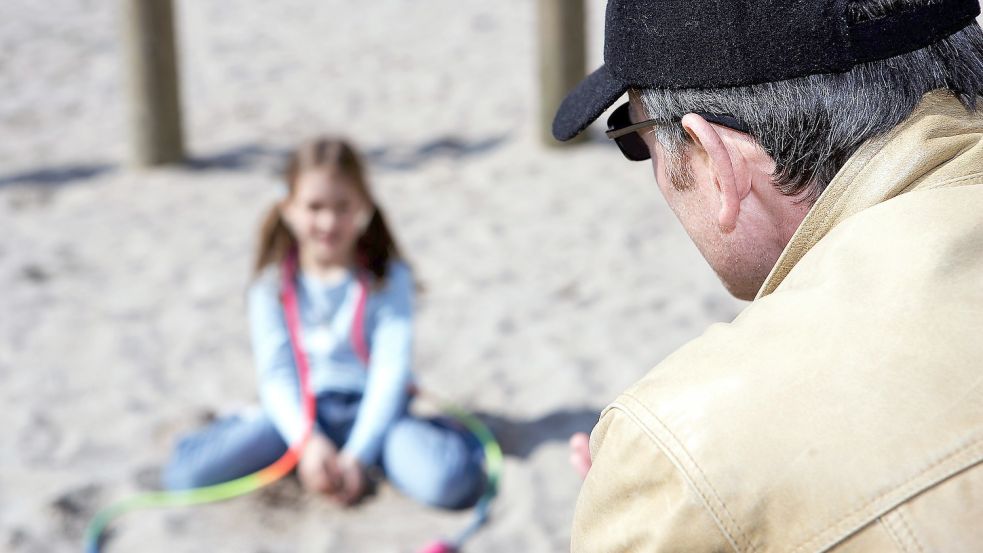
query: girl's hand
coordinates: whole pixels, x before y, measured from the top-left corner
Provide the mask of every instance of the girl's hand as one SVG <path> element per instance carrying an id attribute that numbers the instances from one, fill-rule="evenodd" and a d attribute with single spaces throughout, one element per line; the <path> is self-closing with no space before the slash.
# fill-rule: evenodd
<path id="1" fill-rule="evenodd" d="M 342 478 L 337 465 L 338 452 L 334 444 L 325 435 L 315 431 L 310 437 L 298 463 L 297 472 L 303 486 L 306 490 L 331 496 L 336 495 L 342 486 Z"/>
<path id="2" fill-rule="evenodd" d="M 358 501 L 365 493 L 367 481 L 365 471 L 360 462 L 354 457 L 342 452 L 337 456 L 337 466 L 341 479 L 340 489 L 333 495 L 337 500 L 346 505 L 351 505 Z"/>

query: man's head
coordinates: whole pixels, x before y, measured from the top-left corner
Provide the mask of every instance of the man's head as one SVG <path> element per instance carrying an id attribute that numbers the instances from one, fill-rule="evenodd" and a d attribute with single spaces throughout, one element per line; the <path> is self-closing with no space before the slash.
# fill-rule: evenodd
<path id="1" fill-rule="evenodd" d="M 697 247 L 731 293 L 740 299 L 752 299 L 810 206 L 803 197 L 791 198 L 778 191 L 772 182 L 775 162 L 750 135 L 706 120 L 700 115 L 688 113 L 676 124 L 686 137 L 682 145 L 657 139 L 662 125 L 638 132 L 651 156 L 653 171 L 662 194 Z M 630 103 L 639 120 L 645 119 L 644 92 L 631 90 Z"/>
<path id="2" fill-rule="evenodd" d="M 643 139 L 662 193 L 704 256 L 734 296 L 752 299 L 811 205 L 841 167 L 864 141 L 887 131 L 909 116 L 925 92 L 948 88 L 971 110 L 983 89 L 983 33 L 973 19 L 980 11 L 976 0 L 875 0 L 791 2 L 759 2 L 744 11 L 710 2 L 693 0 L 680 12 L 678 2 L 611 0 L 607 13 L 605 64 L 568 97 L 554 121 L 554 135 L 564 140 L 580 132 L 627 89 L 631 106 L 629 123 L 647 122 L 631 140 Z"/>

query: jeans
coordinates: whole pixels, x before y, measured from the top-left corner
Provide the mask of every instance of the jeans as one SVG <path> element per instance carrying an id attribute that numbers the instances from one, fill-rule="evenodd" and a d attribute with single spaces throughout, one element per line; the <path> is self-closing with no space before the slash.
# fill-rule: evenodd
<path id="1" fill-rule="evenodd" d="M 484 490 L 485 476 L 482 467 L 482 452 L 477 440 L 453 421 L 442 418 L 423 420 L 405 414 L 390 427 L 385 436 L 379 466 L 393 485 L 402 492 L 417 501 L 431 506 L 450 509 L 466 508 L 475 504 Z M 177 490 L 211 485 L 250 474 L 271 464 L 287 451 L 287 446 L 267 415 L 260 409 L 220 418 L 203 429 L 183 436 L 178 442 L 163 472 L 163 484 L 166 489 Z M 329 392 L 318 396 L 316 404 L 316 425 L 339 448 L 345 443 L 353 425 L 361 398 L 360 394 Z"/>

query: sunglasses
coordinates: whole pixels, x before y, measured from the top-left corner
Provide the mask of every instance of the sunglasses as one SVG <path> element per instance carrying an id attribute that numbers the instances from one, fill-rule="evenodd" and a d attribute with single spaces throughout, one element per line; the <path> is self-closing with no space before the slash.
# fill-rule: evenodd
<path id="1" fill-rule="evenodd" d="M 679 122 L 682 118 L 674 118 L 668 121 L 651 119 L 637 123 L 631 123 L 629 105 L 626 101 L 611 114 L 607 121 L 608 129 L 606 133 L 607 137 L 614 140 L 626 158 L 633 161 L 642 161 L 650 158 L 649 148 L 638 131 L 655 126 Z M 747 125 L 732 115 L 726 114 L 716 114 L 700 112 L 694 112 L 710 122 L 724 126 L 743 133 L 750 133 Z"/>

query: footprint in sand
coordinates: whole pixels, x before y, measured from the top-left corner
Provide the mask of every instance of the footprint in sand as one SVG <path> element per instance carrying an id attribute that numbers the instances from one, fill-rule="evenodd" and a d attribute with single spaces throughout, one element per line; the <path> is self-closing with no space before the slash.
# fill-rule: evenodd
<path id="1" fill-rule="evenodd" d="M 14 527 L 7 532 L 6 541 L 4 545 L 9 549 L 3 549 L 12 553 L 45 553 L 50 551 L 49 547 L 27 530 L 21 527 Z"/>
<path id="2" fill-rule="evenodd" d="M 81 539 L 87 524 L 100 506 L 101 486 L 94 484 L 88 484 L 61 493 L 49 505 L 53 515 L 53 519 L 57 525 L 59 534 L 73 540 Z"/>

